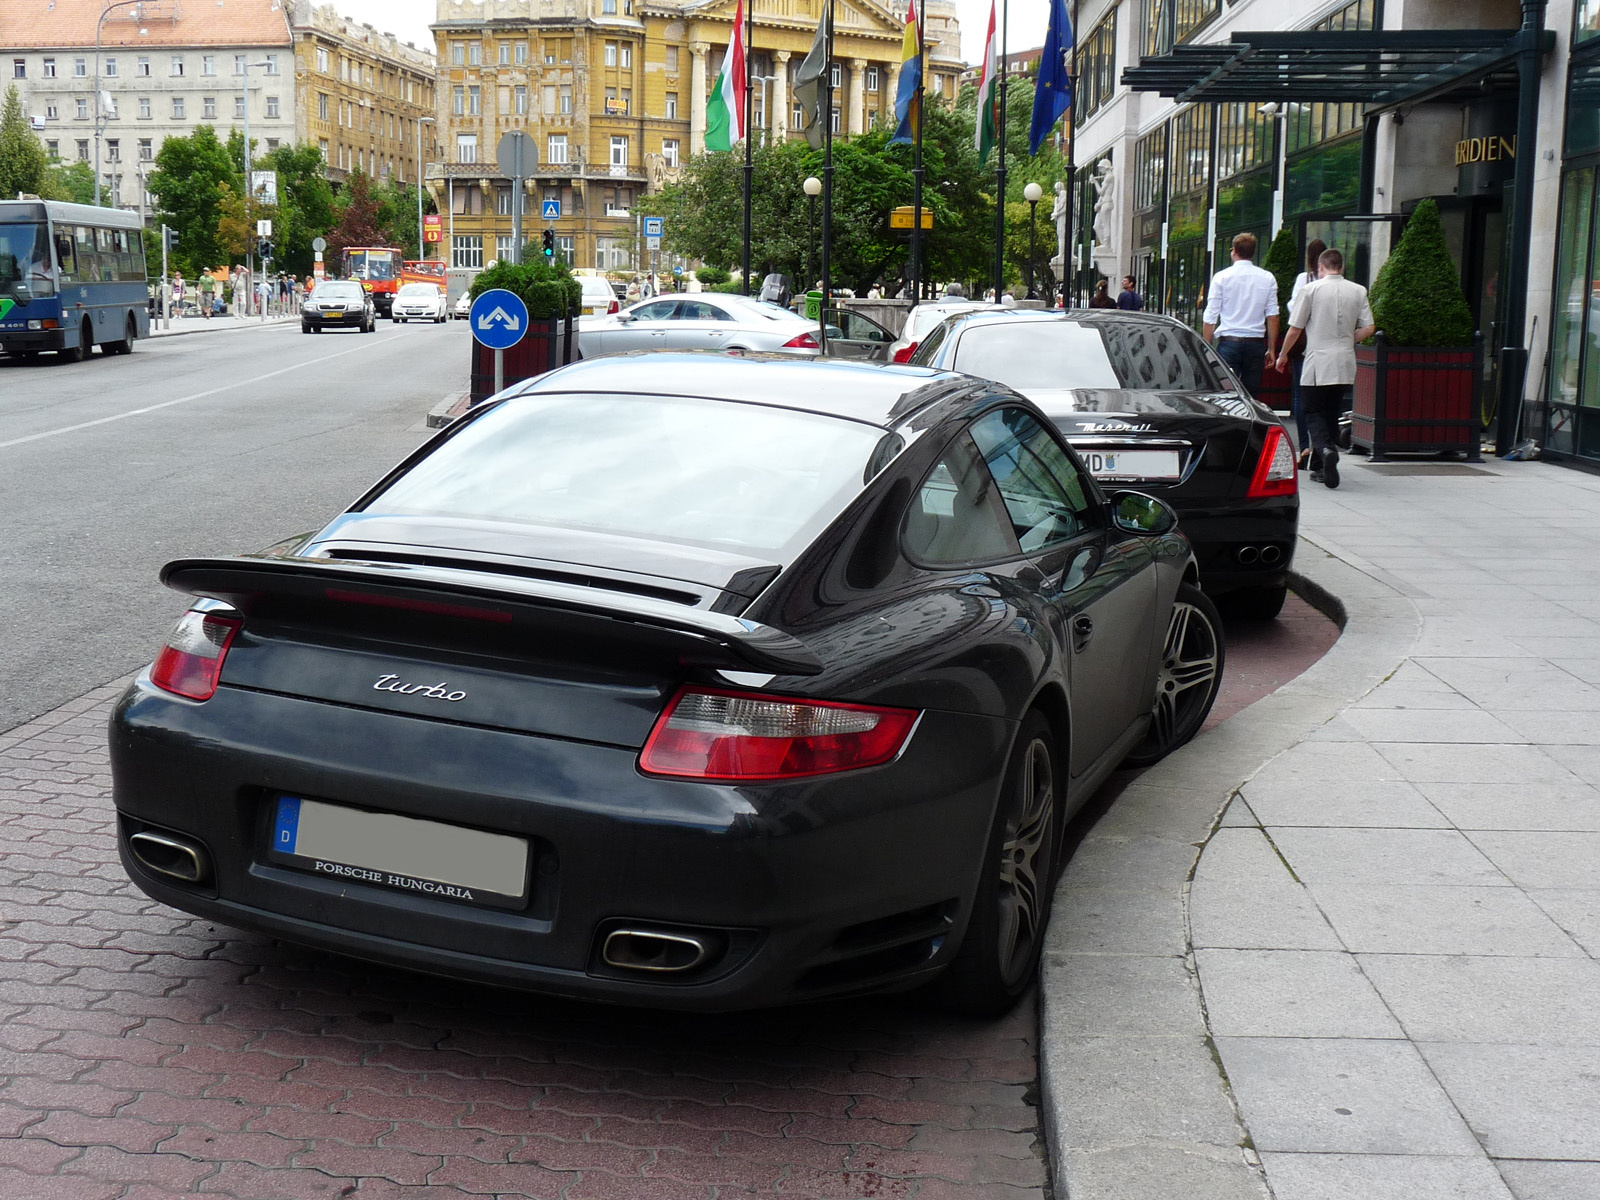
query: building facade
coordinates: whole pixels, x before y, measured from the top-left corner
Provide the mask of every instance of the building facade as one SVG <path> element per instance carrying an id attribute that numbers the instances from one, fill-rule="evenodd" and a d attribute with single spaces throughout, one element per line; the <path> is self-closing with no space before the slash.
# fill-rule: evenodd
<path id="1" fill-rule="evenodd" d="M 110 10 L 99 0 L 59 0 L 43 5 L 22 0 L 0 0 L 0 54 L 8 83 L 19 87 L 25 109 L 50 154 L 63 160 L 97 163 L 104 194 L 112 205 L 149 212 L 144 180 L 166 138 L 188 136 L 202 123 L 223 130 L 245 122 L 247 104 L 252 139 L 262 152 L 294 139 L 296 102 L 292 42 L 286 13 L 278 0 L 227 0 L 213 5 L 160 0 Z"/>
<path id="2" fill-rule="evenodd" d="M 538 162 L 526 184 L 525 241 L 549 225 L 565 262 L 577 267 L 627 271 L 640 267 L 634 200 L 674 179 L 686 158 L 704 150 L 707 97 L 722 67 L 736 6 L 729 0 L 693 3 L 663 0 L 437 0 L 439 159 L 428 166 L 428 185 L 445 217 L 451 267 L 466 273 L 511 254 L 511 181 L 497 173 L 494 151 L 502 134 L 515 128 L 533 136 Z M 853 0 L 836 6 L 833 124 L 840 137 L 858 134 L 892 118 L 905 18 L 874 0 Z M 822 0 L 754 0 L 755 33 L 750 49 L 756 136 L 785 139 L 805 122 L 794 98 L 794 75 L 809 49 L 822 11 Z M 953 102 L 961 70 L 960 33 L 952 0 L 932 0 L 927 13 L 930 93 Z M 560 217 L 544 220 L 545 203 L 559 204 Z"/>
<path id="3" fill-rule="evenodd" d="M 423 49 L 340 15 L 333 5 L 294 0 L 291 11 L 296 87 L 295 138 L 320 147 L 331 179 L 341 183 L 352 170 L 360 170 L 374 178 L 414 184 L 421 178 L 421 165 L 436 156 L 435 108 L 435 58 L 431 49 Z"/>
<path id="4" fill-rule="evenodd" d="M 1099 279 L 1134 274 L 1152 307 L 1198 325 L 1209 276 L 1227 263 L 1234 234 L 1253 232 L 1264 247 L 1283 225 L 1344 250 L 1351 276 L 1369 284 L 1385 260 L 1406 215 L 1425 197 L 1438 203 L 1465 293 L 1488 346 L 1483 394 L 1487 424 L 1501 390 L 1493 348 L 1517 344 L 1516 318 L 1527 350 L 1524 426 L 1554 455 L 1600 462 L 1600 278 L 1600 223 L 1595 213 L 1600 154 L 1600 0 L 1538 0 L 1545 32 L 1539 45 L 1536 145 L 1519 145 L 1519 98 L 1514 46 L 1525 10 L 1517 0 L 1087 0 L 1080 7 L 1072 255 L 1080 303 Z M 1316 62 L 1319 33 L 1401 34 L 1412 48 L 1390 56 L 1364 94 L 1378 102 L 1274 99 L 1294 89 L 1263 78 L 1259 99 L 1241 100 L 1241 77 L 1267 68 L 1232 55 L 1247 43 L 1269 55 L 1291 34 L 1307 73 L 1362 69 L 1361 63 Z M 1513 184 L 1519 165 L 1531 173 L 1533 228 L 1519 244 L 1513 220 Z M 1508 284 L 1525 267 L 1526 289 Z M 1197 66 L 1207 45 L 1216 51 L 1204 67 Z"/>

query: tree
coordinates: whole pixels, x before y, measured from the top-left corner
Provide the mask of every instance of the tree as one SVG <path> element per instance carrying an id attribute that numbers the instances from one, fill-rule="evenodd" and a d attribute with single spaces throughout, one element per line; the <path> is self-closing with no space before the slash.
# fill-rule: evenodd
<path id="1" fill-rule="evenodd" d="M 147 178 L 147 189 L 156 200 L 160 220 L 178 231 L 181 240 L 173 253 L 175 268 L 191 274 L 200 269 L 211 268 L 224 261 L 225 254 L 218 241 L 219 216 L 222 208 L 223 183 L 242 195 L 242 160 L 230 159 L 229 149 L 219 140 L 213 126 L 201 125 L 189 137 L 166 139 L 155 159 L 155 169 Z"/>
<path id="2" fill-rule="evenodd" d="M 1400 240 L 1379 273 L 1370 294 L 1375 323 L 1394 345 L 1436 347 L 1469 345 L 1473 335 L 1473 316 L 1461 287 L 1459 273 L 1449 252 L 1436 203 L 1430 199 L 1422 201 L 1413 213 Z"/>
<path id="3" fill-rule="evenodd" d="M 373 192 L 371 180 L 363 171 L 357 169 L 351 172 L 345 189 L 336 202 L 336 224 L 327 236 L 329 261 L 339 262 L 346 248 L 354 246 L 380 246 L 389 244 L 380 226 L 380 204 Z"/>
<path id="4" fill-rule="evenodd" d="M 0 112 L 0 198 L 10 199 L 21 193 L 41 195 L 46 189 L 48 158 L 43 146 L 30 127 L 17 87 L 12 85 L 7 88 Z"/>
<path id="5" fill-rule="evenodd" d="M 252 251 L 255 234 L 255 226 L 244 195 L 237 191 L 227 182 L 220 184 L 219 217 L 216 234 L 217 246 L 231 259 L 240 258 Z"/>
<path id="6" fill-rule="evenodd" d="M 94 201 L 94 174 L 92 166 L 86 161 L 76 160 L 68 163 L 53 160 L 47 170 L 44 188 L 39 194 L 44 198 L 92 205 Z M 102 198 L 109 204 L 109 197 Z"/>
<path id="7" fill-rule="evenodd" d="M 293 145 L 280 145 L 260 160 L 258 168 L 277 172 L 278 203 L 274 212 L 260 214 L 274 219 L 273 240 L 277 267 L 296 276 L 312 274 L 314 258 L 311 245 L 313 238 L 329 234 L 335 223 L 335 196 L 326 176 L 326 164 L 319 147 L 309 142 Z"/>
<path id="8" fill-rule="evenodd" d="M 1273 274 L 1277 280 L 1280 309 L 1284 315 L 1285 329 L 1287 325 L 1290 298 L 1296 278 L 1301 272 L 1297 237 L 1290 225 L 1285 224 L 1271 243 L 1263 263 L 1264 268 Z"/>

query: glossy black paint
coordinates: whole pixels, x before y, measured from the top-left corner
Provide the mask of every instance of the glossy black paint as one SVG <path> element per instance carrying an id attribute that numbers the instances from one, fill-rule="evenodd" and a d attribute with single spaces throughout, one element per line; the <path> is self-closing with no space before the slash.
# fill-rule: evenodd
<path id="1" fill-rule="evenodd" d="M 1204 589 L 1215 596 L 1243 588 L 1284 587 L 1297 541 L 1299 495 L 1251 498 L 1247 493 L 1270 427 L 1282 424 L 1276 413 L 1253 400 L 1224 363 L 1200 338 L 1171 318 L 1153 314 L 1081 310 L 1053 313 L 988 311 L 947 318 L 943 337 L 931 354 L 916 356 L 920 365 L 950 369 L 959 352 L 960 340 L 971 330 L 1022 320 L 1037 325 L 1041 339 L 1059 322 L 1173 329 L 1192 353 L 1201 355 L 1224 386 L 1219 392 L 1075 387 L 1065 378 L 1058 388 L 1025 391 L 1078 451 L 1162 445 L 1180 449 L 1184 466 L 1178 481 L 1139 479 L 1103 480 L 1104 487 L 1131 486 L 1167 501 L 1179 513 L 1182 529 L 1193 545 Z M 1280 557 L 1272 564 L 1239 562 L 1240 548 L 1272 546 Z"/>
<path id="2" fill-rule="evenodd" d="M 1154 663 L 1179 583 L 1196 569 L 1182 535 L 1133 536 L 1105 522 L 1052 551 L 973 567 L 933 569 L 906 558 L 899 531 L 910 499 L 949 442 L 992 407 L 1030 405 L 999 385 L 936 372 L 811 360 L 660 355 L 579 363 L 524 389 L 672 394 L 783 405 L 873 421 L 902 438 L 902 448 L 793 562 L 769 565 L 662 542 L 634 560 L 605 538 L 586 543 L 565 531 L 366 513 L 383 482 L 322 530 L 253 558 L 172 563 L 163 574 L 172 586 L 222 598 L 244 616 L 215 697 L 202 703 L 175 697 L 139 677 L 116 705 L 109 735 L 124 864 L 145 893 L 185 911 L 357 956 L 441 974 L 609 1001 L 704 1009 L 746 1007 L 922 982 L 947 964 L 961 942 L 1015 729 L 1030 709 L 1046 713 L 1070 770 L 1062 816 L 1077 808 L 1143 733 L 1153 696 Z M 881 767 L 784 783 L 734 786 L 644 776 L 637 755 L 664 704 L 685 681 L 918 709 L 922 716 L 902 755 Z M 533 843 L 533 890 L 526 910 L 489 909 L 309 873 L 274 864 L 265 854 L 274 799 L 285 794 L 523 836 Z M 620 920 L 700 932 L 720 948 L 710 965 L 682 977 L 631 976 L 597 961 L 599 939 Z M 128 851 L 128 835 L 147 827 L 199 840 L 215 865 L 207 883 L 189 886 L 151 872 Z M 741 662 L 740 629 L 803 646 L 820 670 L 780 675 Z M 510 614 L 490 621 L 328 601 L 328 585 Z M 448 685 L 468 694 L 459 704 L 374 687 L 385 676 Z M 1072 632 L 1080 618 L 1094 621 L 1094 638 L 1075 651 Z M 448 429 L 385 478 L 392 479 L 456 432 Z"/>

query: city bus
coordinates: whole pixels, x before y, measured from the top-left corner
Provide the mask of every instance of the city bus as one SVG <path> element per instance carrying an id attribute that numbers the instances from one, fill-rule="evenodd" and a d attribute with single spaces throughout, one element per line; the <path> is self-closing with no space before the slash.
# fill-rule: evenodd
<path id="1" fill-rule="evenodd" d="M 0 200 L 0 352 L 30 360 L 42 351 L 54 351 L 62 360 L 79 362 L 98 345 L 104 354 L 131 354 L 135 340 L 149 336 L 149 296 L 142 222 L 137 214 L 115 209 L 35 199 Z"/>
<path id="2" fill-rule="evenodd" d="M 407 260 L 403 262 L 402 284 L 419 283 L 429 283 L 437 285 L 442 289 L 447 287 L 447 263 L 441 259 L 433 260 Z"/>
<path id="3" fill-rule="evenodd" d="M 403 250 L 391 247 L 349 247 L 343 253 L 343 278 L 359 281 L 365 291 L 371 295 L 375 308 L 380 316 L 392 319 L 392 309 L 395 295 L 398 290 L 403 267 Z"/>

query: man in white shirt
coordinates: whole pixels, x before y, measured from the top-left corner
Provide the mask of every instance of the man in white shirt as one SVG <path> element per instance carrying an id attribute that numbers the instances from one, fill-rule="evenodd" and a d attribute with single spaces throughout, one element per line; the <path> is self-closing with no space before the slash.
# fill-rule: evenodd
<path id="1" fill-rule="evenodd" d="M 1302 335 L 1307 340 L 1301 376 L 1301 396 L 1313 450 L 1312 479 L 1332 488 L 1339 487 L 1337 427 L 1347 391 L 1356 382 L 1356 344 L 1373 335 L 1375 326 L 1366 288 L 1342 277 L 1343 257 L 1337 249 L 1327 249 L 1319 257 L 1320 278 L 1304 288 L 1294 308 L 1290 328 L 1277 361 L 1278 370 L 1283 370 L 1294 345 Z"/>
<path id="2" fill-rule="evenodd" d="M 1280 307 L 1275 276 L 1253 263 L 1258 244 L 1255 234 L 1241 233 L 1232 242 L 1232 264 L 1212 277 L 1203 318 L 1203 332 L 1207 341 L 1214 341 L 1218 354 L 1239 377 L 1252 397 L 1259 395 L 1264 364 L 1273 358 L 1279 330 Z"/>

